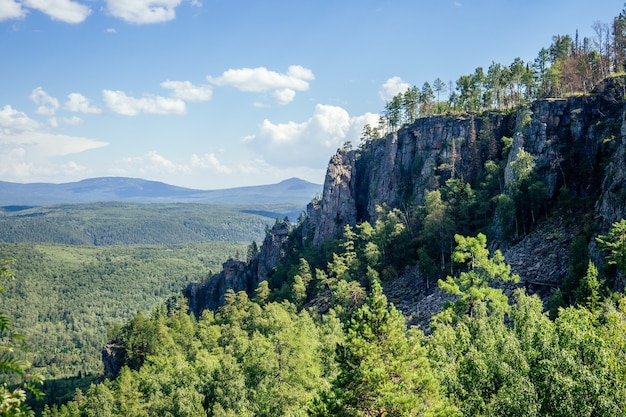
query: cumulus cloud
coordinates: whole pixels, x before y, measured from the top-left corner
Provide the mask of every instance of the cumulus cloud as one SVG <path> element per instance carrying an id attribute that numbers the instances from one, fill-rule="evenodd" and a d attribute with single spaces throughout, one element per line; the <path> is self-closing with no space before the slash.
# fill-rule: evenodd
<path id="1" fill-rule="evenodd" d="M 22 5 L 14 0 L 2 0 L 0 3 L 0 22 L 5 20 L 18 19 L 25 17 L 27 13 L 26 9 L 22 8 Z"/>
<path id="2" fill-rule="evenodd" d="M 287 104 L 293 100 L 297 91 L 306 91 L 309 87 L 309 82 L 315 78 L 311 70 L 298 65 L 291 65 L 286 73 L 280 73 L 271 71 L 264 67 L 235 69 L 230 69 L 224 72 L 221 76 L 217 77 L 207 76 L 209 82 L 218 86 L 230 86 L 246 92 L 264 92 L 271 91 L 273 97 L 278 104 Z"/>
<path id="3" fill-rule="evenodd" d="M 169 21 L 174 19 L 176 15 L 175 9 L 181 4 L 181 0 L 106 0 L 106 9 L 110 14 L 127 22 L 137 24 L 147 24 L 164 22 Z"/>
<path id="4" fill-rule="evenodd" d="M 345 109 L 337 106 L 317 104 L 313 114 L 308 120 L 301 122 L 274 123 L 266 119 L 262 122 L 257 133 L 244 138 L 243 142 L 254 149 L 266 161 L 279 167 L 288 167 L 301 166 L 319 169 L 325 167 L 330 156 L 346 141 L 350 141 L 355 144 L 359 141 L 363 127 L 367 123 L 374 124 L 378 122 L 379 115 L 368 113 L 352 118 Z"/>
<path id="5" fill-rule="evenodd" d="M 40 115 L 45 115 L 49 116 L 54 115 L 59 106 L 58 100 L 50 95 L 41 87 L 36 87 L 31 93 L 29 97 L 34 103 L 38 105 L 36 113 Z"/>
<path id="6" fill-rule="evenodd" d="M 404 93 L 407 89 L 411 87 L 408 83 L 404 82 L 400 77 L 396 76 L 395 77 L 389 78 L 381 87 L 379 91 L 379 97 L 384 101 L 389 101 L 395 96 L 399 93 Z"/>
<path id="7" fill-rule="evenodd" d="M 173 96 L 181 100 L 192 101 L 207 101 L 211 99 L 212 95 L 212 87 L 208 85 L 195 85 L 188 81 L 168 81 L 170 80 L 160 83 L 162 88 L 173 90 Z"/>
<path id="8" fill-rule="evenodd" d="M 290 103 L 295 97 L 296 93 L 293 89 L 286 88 L 284 89 L 277 90 L 272 93 L 272 96 L 277 103 L 283 105 Z"/>
<path id="9" fill-rule="evenodd" d="M 9 105 L 5 105 L 0 111 L 0 133 L 7 135 L 19 132 L 32 131 L 39 127 L 39 123 L 36 121 L 30 118 L 24 113 L 14 109 Z"/>
<path id="10" fill-rule="evenodd" d="M 0 111 L 0 176 L 8 180 L 23 181 L 45 178 L 52 175 L 67 174 L 69 169 L 74 171 L 81 166 L 74 164 L 59 165 L 52 162 L 49 158 L 71 155 L 106 146 L 106 142 L 86 138 L 53 133 L 46 130 L 44 126 L 29 117 L 24 113 L 14 109 L 9 105 L 5 105 Z"/>
<path id="11" fill-rule="evenodd" d="M 23 0 L 23 5 L 30 8 L 35 9 L 47 15 L 53 19 L 67 23 L 73 23 L 71 24 L 81 23 L 91 14 L 91 10 L 85 5 L 69 0 Z"/>
<path id="12" fill-rule="evenodd" d="M 91 105 L 88 98 L 79 93 L 72 93 L 68 95 L 68 101 L 64 104 L 64 108 L 69 111 L 90 114 L 98 114 L 102 113 L 102 109 Z"/>
<path id="13" fill-rule="evenodd" d="M 178 98 L 169 98 L 158 96 L 146 96 L 139 98 L 132 97 L 127 95 L 123 91 L 115 90 L 103 90 L 103 98 L 105 103 L 110 110 L 116 113 L 124 115 L 133 116 L 140 114 L 184 114 L 186 110 L 185 102 Z"/>

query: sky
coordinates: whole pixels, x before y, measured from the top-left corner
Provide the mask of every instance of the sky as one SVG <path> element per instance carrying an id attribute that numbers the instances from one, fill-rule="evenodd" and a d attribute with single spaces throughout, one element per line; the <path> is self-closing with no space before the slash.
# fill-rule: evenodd
<path id="1" fill-rule="evenodd" d="M 241 0 L 0 0 L 0 181 L 60 183 L 105 176 L 142 178 L 195 189 L 216 189 L 276 183 L 295 176 L 321 185 L 330 158 L 347 140 L 358 146 L 364 123 L 376 124 L 387 100 L 414 85 L 419 87 L 438 78 L 448 82 L 495 62 L 509 66 L 517 56 L 531 63 L 541 48 L 550 46 L 554 34 L 594 38 L 593 22 L 609 23 L 624 9 L 624 0 Z"/>

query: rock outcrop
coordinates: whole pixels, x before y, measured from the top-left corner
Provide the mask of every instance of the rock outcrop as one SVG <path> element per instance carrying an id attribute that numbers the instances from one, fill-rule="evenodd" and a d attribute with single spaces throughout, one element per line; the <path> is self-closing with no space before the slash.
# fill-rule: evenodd
<path id="1" fill-rule="evenodd" d="M 209 278 L 206 282 L 189 284 L 183 293 L 187 300 L 190 311 L 199 317 L 203 310 L 208 309 L 215 311 L 220 306 L 224 304 L 224 297 L 227 290 L 231 289 L 236 292 L 243 291 L 250 293 L 256 288 L 259 282 L 266 280 L 268 276 L 285 254 L 284 246 L 289 236 L 290 226 L 289 222 L 277 222 L 268 232 L 258 253 L 254 254 L 252 258 L 246 262 L 230 259 L 225 262 L 221 272 Z"/>
<path id="2" fill-rule="evenodd" d="M 337 237 L 346 224 L 376 220 L 376 207 L 385 204 L 391 207 L 416 207 L 422 204 L 425 191 L 437 188 L 451 177 L 460 178 L 474 186 L 479 172 L 487 160 L 492 160 L 502 153 L 504 136 L 513 139 L 504 178 L 505 184 L 515 179 L 511 165 L 522 148 L 534 157 L 537 174 L 546 186 L 547 196 L 554 203 L 565 188 L 579 199 L 595 203 L 594 213 L 601 234 L 626 214 L 626 77 L 615 77 L 607 80 L 590 95 L 537 101 L 529 107 L 505 113 L 493 112 L 470 116 L 422 118 L 392 134 L 362 145 L 356 150 L 340 149 L 330 160 L 321 197 L 309 203 L 300 238 L 313 240 L 313 244 L 318 247 L 327 239 Z M 289 237 L 289 225 L 276 225 L 268 234 L 259 255 L 249 263 L 230 261 L 224 264 L 224 270 L 204 284 L 193 284 L 185 290 L 191 310 L 197 313 L 206 308 L 216 309 L 222 302 L 225 289 L 252 291 L 260 281 L 265 280 L 284 255 L 284 246 Z M 559 284 L 567 271 L 567 246 L 582 224 L 575 219 L 569 219 L 566 227 L 517 242 L 495 242 L 505 250 L 514 269 L 528 285 L 549 289 Z M 407 306 L 406 312 L 422 315 L 419 308 Z M 433 292 L 423 291 L 425 298 Z M 538 244 L 537 239 L 543 239 L 545 244 Z"/>

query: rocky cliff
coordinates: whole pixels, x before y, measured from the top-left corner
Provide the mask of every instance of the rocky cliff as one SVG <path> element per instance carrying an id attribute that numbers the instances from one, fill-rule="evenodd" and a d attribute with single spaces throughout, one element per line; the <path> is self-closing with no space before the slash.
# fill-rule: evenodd
<path id="1" fill-rule="evenodd" d="M 230 259 L 223 264 L 223 268 L 221 272 L 209 278 L 206 282 L 189 284 L 183 292 L 188 301 L 189 310 L 199 317 L 203 310 L 208 309 L 215 311 L 218 307 L 224 304 L 224 297 L 227 290 L 231 289 L 236 292 L 243 291 L 250 293 L 256 288 L 259 282 L 266 280 L 269 274 L 285 254 L 285 245 L 289 236 L 290 226 L 289 222 L 277 222 L 268 232 L 260 249 L 248 262 Z"/>
<path id="2" fill-rule="evenodd" d="M 437 188 L 448 178 L 455 176 L 473 184 L 478 170 L 502 148 L 501 137 L 511 137 L 513 142 L 504 179 L 506 183 L 513 179 L 511 163 L 522 148 L 534 156 L 539 174 L 547 187 L 549 197 L 553 199 L 564 185 L 577 195 L 587 196 L 601 190 L 595 212 L 605 226 L 624 217 L 626 201 L 625 161 L 626 134 L 624 90 L 624 78 L 619 77 L 606 80 L 592 95 L 538 101 L 528 108 L 505 114 L 490 112 L 476 116 L 423 118 L 383 139 L 373 141 L 360 150 L 352 151 L 340 150 L 331 158 L 321 199 L 308 205 L 306 228 L 314 233 L 314 242 L 319 245 L 326 239 L 338 235 L 345 225 L 376 218 L 376 206 L 384 203 L 392 207 L 421 204 L 425 191 Z"/>
<path id="3" fill-rule="evenodd" d="M 507 164 L 502 181 L 506 184 L 516 179 L 511 164 L 522 149 L 533 155 L 537 173 L 544 184 L 553 208 L 546 218 L 551 217 L 562 229 L 538 232 L 530 231 L 516 241 L 494 243 L 506 249 L 515 270 L 528 285 L 554 287 L 561 282 L 567 270 L 567 245 L 583 228 L 582 219 L 576 218 L 580 213 L 568 212 L 559 213 L 556 201 L 565 188 L 575 200 L 591 201 L 598 232 L 606 232 L 611 224 L 626 216 L 626 81 L 623 76 L 607 79 L 590 95 L 538 101 L 528 107 L 506 112 L 488 112 L 478 115 L 422 118 L 392 134 L 362 145 L 356 150 L 340 149 L 330 160 L 321 197 L 308 205 L 301 235 L 318 247 L 327 239 L 338 236 L 346 224 L 376 220 L 376 207 L 383 204 L 397 208 L 416 207 L 422 204 L 425 191 L 435 189 L 451 177 L 460 178 L 474 186 L 479 173 L 485 162 L 501 156 L 504 146 L 503 137 L 511 138 Z M 277 224 L 268 234 L 259 255 L 248 264 L 231 260 L 226 263 L 222 272 L 205 283 L 192 285 L 185 292 L 190 301 L 190 308 L 197 313 L 205 308 L 214 309 L 223 302 L 223 294 L 226 288 L 251 291 L 281 260 L 289 234 L 289 226 Z M 494 224 L 493 236 L 499 237 Z"/>

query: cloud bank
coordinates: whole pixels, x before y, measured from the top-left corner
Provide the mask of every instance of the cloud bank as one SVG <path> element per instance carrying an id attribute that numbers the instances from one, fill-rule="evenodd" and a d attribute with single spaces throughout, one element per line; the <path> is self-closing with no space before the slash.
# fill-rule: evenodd
<path id="1" fill-rule="evenodd" d="M 404 82 L 399 76 L 395 76 L 388 79 L 381 87 L 379 91 L 379 96 L 382 100 L 386 102 L 391 100 L 395 96 L 399 93 L 404 93 L 407 89 L 411 87 L 409 83 Z"/>
<path id="2" fill-rule="evenodd" d="M 140 98 L 131 97 L 122 91 L 116 90 L 102 90 L 103 98 L 106 105 L 110 110 L 121 115 L 132 116 L 143 114 L 158 114 L 162 115 L 169 114 L 184 114 L 186 111 L 186 106 L 184 101 L 178 98 L 170 98 L 159 96 L 144 96 Z"/>
<path id="3" fill-rule="evenodd" d="M 92 10 L 86 5 L 73 0 L 23 0 L 19 2 L 15 0 L 0 0 L 0 22 L 2 21 L 25 18 L 30 10 L 36 10 L 47 15 L 52 19 L 66 23 L 75 24 L 82 23 L 92 14 Z M 176 8 L 181 5 L 182 0 L 105 0 L 104 10 L 110 15 L 132 24 L 150 24 L 166 22 L 176 18 Z M 202 7 L 200 0 L 190 0 L 191 7 Z"/>
<path id="4" fill-rule="evenodd" d="M 91 139 L 48 132 L 40 123 L 9 105 L 5 105 L 0 111 L 0 176 L 8 180 L 19 181 L 26 181 L 43 176 L 66 175 L 73 175 L 86 169 L 71 161 L 63 164 L 54 164 L 49 160 L 52 158 L 76 154 L 109 145 L 105 142 Z"/>

